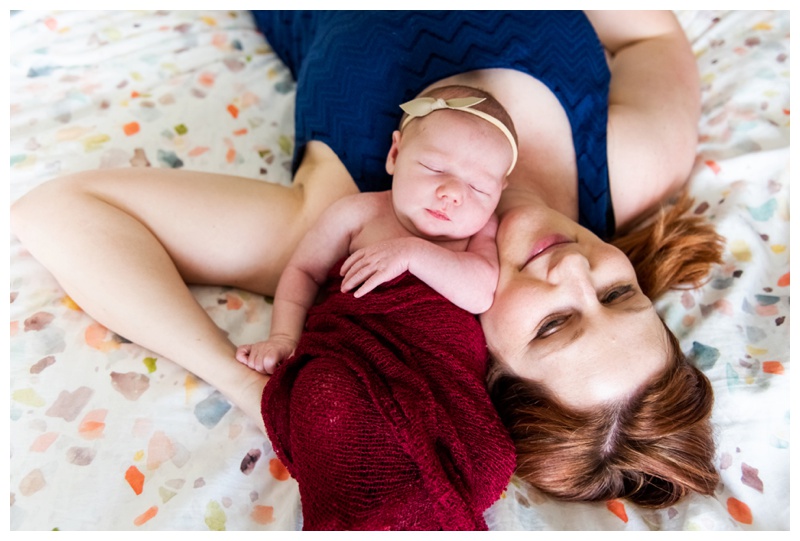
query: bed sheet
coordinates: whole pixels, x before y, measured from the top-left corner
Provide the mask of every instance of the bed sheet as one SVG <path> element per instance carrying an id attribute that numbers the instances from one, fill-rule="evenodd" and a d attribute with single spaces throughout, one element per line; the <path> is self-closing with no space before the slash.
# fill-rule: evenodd
<path id="1" fill-rule="evenodd" d="M 681 340 L 682 347 L 711 379 L 717 396 L 713 414 L 722 482 L 713 497 L 692 496 L 670 508 L 648 512 L 622 500 L 596 504 L 567 504 L 550 499 L 513 477 L 503 497 L 486 513 L 490 528 L 498 530 L 785 530 L 789 528 L 789 116 L 789 13 L 785 11 L 678 11 L 677 15 L 692 41 L 703 83 L 701 139 L 691 182 L 695 213 L 707 215 L 726 238 L 725 261 L 698 290 L 672 291 L 657 301 L 657 308 Z M 209 385 L 168 361 L 113 334 L 84 313 L 11 235 L 10 242 L 10 530 L 292 530 L 301 527 L 299 491 L 257 426 Z M 239 175 L 288 184 L 293 138 L 294 82 L 254 26 L 247 11 L 19 12 L 11 15 L 10 196 L 12 201 L 43 181 L 75 171 L 121 167 L 168 167 Z M 236 344 L 262 339 L 268 332 L 271 310 L 268 299 L 229 287 L 192 287 L 195 297 Z"/>

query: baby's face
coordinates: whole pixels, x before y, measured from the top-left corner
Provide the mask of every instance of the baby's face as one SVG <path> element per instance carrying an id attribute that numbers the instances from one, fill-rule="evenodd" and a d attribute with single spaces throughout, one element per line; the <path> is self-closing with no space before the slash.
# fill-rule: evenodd
<path id="1" fill-rule="evenodd" d="M 459 111 L 441 110 L 411 121 L 403 132 L 395 132 L 387 161 L 387 171 L 393 175 L 393 201 L 396 214 L 405 227 L 419 236 L 434 239 L 457 239 L 470 237 L 483 228 L 495 210 L 506 181 L 506 176 L 512 161 L 512 149 L 506 137 L 493 125 L 480 118 Z"/>

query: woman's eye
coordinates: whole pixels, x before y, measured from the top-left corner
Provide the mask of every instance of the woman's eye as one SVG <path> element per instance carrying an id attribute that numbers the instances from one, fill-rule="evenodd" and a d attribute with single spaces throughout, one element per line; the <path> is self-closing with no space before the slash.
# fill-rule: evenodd
<path id="1" fill-rule="evenodd" d="M 630 283 L 626 285 L 622 286 L 611 289 L 603 298 L 602 301 L 605 304 L 610 304 L 624 297 L 629 296 L 629 294 L 633 292 L 633 287 Z"/>
<path id="2" fill-rule="evenodd" d="M 559 316 L 553 317 L 543 323 L 536 332 L 535 338 L 546 338 L 556 333 L 568 320 L 570 316 L 568 314 L 563 316 Z"/>

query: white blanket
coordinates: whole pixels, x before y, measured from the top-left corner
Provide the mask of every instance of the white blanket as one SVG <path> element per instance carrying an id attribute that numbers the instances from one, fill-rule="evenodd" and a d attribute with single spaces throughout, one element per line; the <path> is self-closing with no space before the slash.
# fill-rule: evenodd
<path id="1" fill-rule="evenodd" d="M 683 11 L 677 13 L 693 44 L 703 83 L 701 140 L 691 182 L 696 212 L 708 216 L 727 239 L 724 265 L 714 269 L 707 284 L 698 290 L 670 292 L 656 304 L 686 351 L 713 381 L 716 397 L 714 416 L 722 481 L 713 497 L 693 496 L 671 508 L 649 512 L 622 500 L 598 504 L 565 504 L 544 496 L 515 478 L 486 516 L 492 529 L 787 530 L 789 522 L 789 12 Z M 285 530 L 300 527 L 299 492 L 257 426 L 208 385 L 170 362 L 113 334 L 84 314 L 12 235 L 10 243 L 10 530 Z M 232 174 L 288 184 L 293 140 L 294 82 L 243 11 L 105 12 L 21 12 L 11 15 L 10 193 L 12 201 L 42 182 L 73 171 L 119 167 L 172 167 Z M 267 335 L 272 305 L 262 297 L 231 288 L 195 287 L 192 292 L 236 344 L 261 339 Z"/>

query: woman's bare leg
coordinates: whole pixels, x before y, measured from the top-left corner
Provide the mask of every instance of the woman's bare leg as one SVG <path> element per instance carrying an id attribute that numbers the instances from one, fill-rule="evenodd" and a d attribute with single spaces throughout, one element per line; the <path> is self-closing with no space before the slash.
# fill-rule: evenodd
<path id="1" fill-rule="evenodd" d="M 338 176 L 323 190 L 316 189 L 313 181 L 303 183 L 302 167 L 296 183 L 290 188 L 254 180 L 190 172 L 147 168 L 86 172 L 41 185 L 12 206 L 12 229 L 29 251 L 54 275 L 68 294 L 91 316 L 120 335 L 175 362 L 213 385 L 260 424 L 260 394 L 267 378 L 234 360 L 235 349 L 191 294 L 185 282 L 234 286 L 270 295 L 293 247 L 322 209 L 341 196 L 356 190 L 349 177 Z"/>

